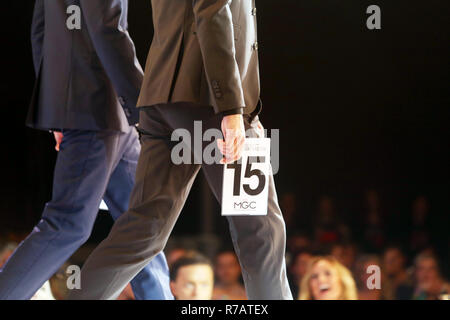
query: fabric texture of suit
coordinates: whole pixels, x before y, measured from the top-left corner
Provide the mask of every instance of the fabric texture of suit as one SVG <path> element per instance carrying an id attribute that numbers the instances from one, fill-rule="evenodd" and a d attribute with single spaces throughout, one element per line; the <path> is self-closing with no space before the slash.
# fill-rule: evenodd
<path id="1" fill-rule="evenodd" d="M 137 99 L 142 81 L 143 73 L 136 57 L 134 45 L 127 31 L 127 20 L 128 0 L 101 1 L 81 0 L 37 0 L 32 25 L 33 60 L 38 79 L 36 83 L 27 119 L 27 126 L 39 129 L 71 129 L 129 131 L 129 124 L 136 124 L 138 120 Z M 66 23 L 71 14 L 66 11 L 72 4 L 81 9 L 81 29 L 70 30 Z"/>
<path id="2" fill-rule="evenodd" d="M 260 84 L 259 78 L 257 32 L 255 0 L 152 0 L 154 35 L 146 65 L 143 85 L 137 106 L 148 106 L 171 102 L 192 102 L 204 106 L 213 106 L 216 113 L 243 107 L 243 113 L 250 114 L 259 109 Z"/>
<path id="3" fill-rule="evenodd" d="M 124 107 L 134 110 L 127 119 L 135 124 L 137 111 L 135 105 L 143 75 L 134 54 L 134 46 L 126 31 L 127 0 L 36 0 L 32 31 L 33 56 L 36 69 L 41 76 L 36 85 L 33 100 L 29 114 L 35 115 L 29 123 L 36 128 L 61 130 L 64 135 L 56 161 L 53 184 L 52 199 L 45 205 L 42 218 L 13 254 L 0 272 L 0 299 L 29 299 L 90 236 L 102 197 L 107 204 L 113 219 L 117 219 L 128 207 L 129 198 L 134 183 L 137 161 L 141 148 L 135 128 L 128 123 L 124 109 L 118 103 L 117 93 L 125 99 Z M 163 253 L 158 253 L 157 257 L 142 269 L 131 282 L 136 299 L 173 299 L 169 285 L 168 265 Z M 67 7 L 74 4 L 80 7 L 83 19 L 82 29 L 68 31 L 66 27 Z"/>

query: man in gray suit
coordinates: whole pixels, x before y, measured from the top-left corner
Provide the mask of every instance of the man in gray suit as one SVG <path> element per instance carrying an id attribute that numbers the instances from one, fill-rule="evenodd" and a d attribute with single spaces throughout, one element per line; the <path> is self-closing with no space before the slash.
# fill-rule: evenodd
<path id="1" fill-rule="evenodd" d="M 127 0 L 36 0 L 32 26 L 33 58 L 37 76 L 37 80 L 26 124 L 37 129 L 54 130 L 59 152 L 55 166 L 52 199 L 46 205 L 41 219 L 27 238 L 20 245 L 0 272 L 0 299 L 29 299 L 89 237 L 103 197 L 111 214 L 115 220 L 127 209 L 134 178 L 140 146 L 135 126 L 138 116 L 136 105 L 143 76 L 142 70 L 136 58 L 134 45 L 127 31 Z M 131 284 L 137 299 L 171 299 L 168 269 L 164 254 L 160 254 L 137 275 Z M 69 28 L 67 22 L 71 12 L 81 23 L 79 28 Z"/>
<path id="2" fill-rule="evenodd" d="M 82 289 L 72 292 L 68 299 L 110 299 L 116 297 L 130 279 L 158 253 L 164 248 L 172 229 L 183 206 L 198 171 L 202 168 L 210 186 L 217 199 L 221 201 L 222 192 L 223 164 L 174 164 L 171 158 L 171 134 L 177 129 L 186 129 L 192 134 L 194 130 L 194 121 L 202 121 L 202 129 L 221 128 L 225 139 L 217 142 L 224 157 L 220 163 L 230 163 L 240 158 L 245 136 L 244 127 L 250 137 L 262 137 L 262 127 L 258 119 L 260 108 L 256 21 L 256 9 L 253 0 L 152 0 L 154 35 L 147 63 L 143 85 L 138 103 L 141 108 L 139 130 L 143 133 L 141 154 L 139 159 L 135 186 L 132 193 L 129 210 L 116 221 L 110 234 L 96 249 L 88 259 L 82 270 Z M 277 200 L 273 177 L 269 176 L 268 216 L 227 216 L 235 250 L 241 265 L 248 299 L 292 299 L 286 275 L 285 258 L 285 225 Z"/>

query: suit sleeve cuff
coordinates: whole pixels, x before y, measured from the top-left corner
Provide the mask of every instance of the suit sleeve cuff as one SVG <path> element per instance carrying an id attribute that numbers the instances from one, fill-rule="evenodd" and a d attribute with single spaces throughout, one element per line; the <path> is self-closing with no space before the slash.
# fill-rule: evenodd
<path id="1" fill-rule="evenodd" d="M 240 108 L 237 108 L 226 110 L 218 113 L 221 114 L 223 116 L 227 116 L 237 114 L 243 114 L 244 112 L 242 107 L 238 107 Z"/>

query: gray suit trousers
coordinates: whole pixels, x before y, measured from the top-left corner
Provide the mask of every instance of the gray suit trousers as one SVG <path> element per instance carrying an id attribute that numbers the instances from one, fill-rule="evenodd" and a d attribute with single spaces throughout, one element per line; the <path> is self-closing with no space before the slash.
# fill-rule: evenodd
<path id="1" fill-rule="evenodd" d="M 188 103 L 174 103 L 141 108 L 139 129 L 146 132 L 141 137 L 142 146 L 136 174 L 135 185 L 131 196 L 129 210 L 117 219 L 109 235 L 94 251 L 83 266 L 81 273 L 81 289 L 72 291 L 68 299 L 115 299 L 131 279 L 144 268 L 153 257 L 163 250 L 180 213 L 198 172 L 202 168 L 213 192 L 220 203 L 222 194 L 223 165 L 189 164 L 175 165 L 171 160 L 171 149 L 175 143 L 169 139 L 175 128 L 185 128 L 194 136 L 194 121 L 202 121 L 203 130 L 210 128 L 220 128 L 221 117 L 214 114 L 213 108 L 200 106 Z M 233 216 L 227 217 L 233 244 L 241 266 L 248 299 L 292 299 L 286 274 L 285 255 L 286 238 L 285 225 L 277 200 L 273 176 L 269 178 L 268 216 Z M 257 138 L 256 119 L 249 123 L 249 118 L 244 116 L 246 129 L 252 128 L 251 135 Z"/>

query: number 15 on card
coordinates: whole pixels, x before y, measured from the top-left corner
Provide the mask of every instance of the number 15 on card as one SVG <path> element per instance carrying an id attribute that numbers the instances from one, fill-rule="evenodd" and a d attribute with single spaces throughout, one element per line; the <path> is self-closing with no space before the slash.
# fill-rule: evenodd
<path id="1" fill-rule="evenodd" d="M 270 138 L 246 138 L 241 160 L 224 166 L 222 200 L 222 216 L 237 215 L 267 215 L 268 195 L 268 188 L 270 168 Z"/>

